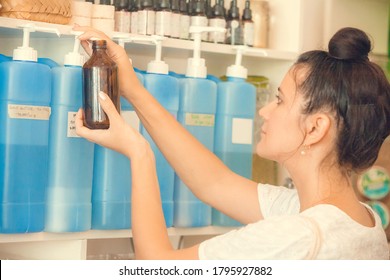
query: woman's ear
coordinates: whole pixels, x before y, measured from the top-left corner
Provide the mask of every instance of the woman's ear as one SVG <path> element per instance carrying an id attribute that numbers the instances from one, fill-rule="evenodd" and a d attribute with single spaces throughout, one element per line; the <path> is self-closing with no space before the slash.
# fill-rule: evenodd
<path id="1" fill-rule="evenodd" d="M 331 126 L 332 120 L 330 116 L 324 113 L 316 113 L 311 115 L 306 118 L 305 123 L 306 135 L 304 143 L 306 145 L 313 145 L 318 143 L 325 139 L 329 134 Z"/>

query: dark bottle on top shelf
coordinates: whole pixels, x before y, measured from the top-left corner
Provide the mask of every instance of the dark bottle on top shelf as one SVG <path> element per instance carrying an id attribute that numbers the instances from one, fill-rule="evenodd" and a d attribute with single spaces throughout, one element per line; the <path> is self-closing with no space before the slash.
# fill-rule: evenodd
<path id="1" fill-rule="evenodd" d="M 106 54 L 106 40 L 92 40 L 92 46 L 93 52 L 91 57 L 83 66 L 83 98 L 84 120 L 84 125 L 91 129 L 109 129 L 109 120 L 107 116 L 100 105 L 98 96 L 100 91 L 105 92 L 111 99 L 115 105 L 118 112 L 120 112 L 120 99 L 118 87 L 118 71 L 116 63 Z"/>

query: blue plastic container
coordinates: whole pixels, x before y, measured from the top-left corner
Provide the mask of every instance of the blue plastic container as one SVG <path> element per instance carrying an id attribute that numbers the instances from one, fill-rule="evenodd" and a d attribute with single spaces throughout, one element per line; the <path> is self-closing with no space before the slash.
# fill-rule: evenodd
<path id="1" fill-rule="evenodd" d="M 73 60 L 81 63 L 70 63 L 62 67 L 56 67 L 52 68 L 52 85 L 51 114 L 49 136 L 49 169 L 46 208 L 45 231 L 52 232 L 77 232 L 89 230 L 91 227 L 91 219 L 92 207 L 91 203 L 93 163 L 94 144 L 78 136 L 75 131 L 75 116 L 77 112 L 82 106 L 82 66 L 83 58 L 77 53 L 70 53 L 81 58 Z"/>
<path id="2" fill-rule="evenodd" d="M 95 144 L 94 159 L 93 181 L 92 196 L 92 229 L 110 230 L 119 229 L 127 229 L 131 228 L 131 177 L 130 160 L 125 156 L 117 152 Z M 124 98 L 121 98 L 121 113 L 127 122 L 137 129 L 139 129 L 139 121 L 133 108 Z M 140 81 L 143 82 L 143 76 L 137 72 L 136 74 Z"/>
<path id="3" fill-rule="evenodd" d="M 253 139 L 253 123 L 255 115 L 256 105 L 256 88 L 251 84 L 246 82 L 244 78 L 227 77 L 227 81 L 218 83 L 218 90 L 217 109 L 215 127 L 215 133 L 214 152 L 231 170 L 240 175 L 250 179 L 252 175 Z M 222 226 L 239 226 L 240 223 L 228 217 L 217 210 L 213 209 L 212 221 L 213 225 Z"/>
<path id="4" fill-rule="evenodd" d="M 217 102 L 217 84 L 212 80 L 207 78 L 207 69 L 205 65 L 205 60 L 200 57 L 200 45 L 202 32 L 209 31 L 217 31 L 217 29 L 201 27 L 190 27 L 190 33 L 193 33 L 194 41 L 194 53 L 193 57 L 188 59 L 186 74 L 184 78 L 180 79 L 180 99 L 178 116 L 178 120 L 182 125 L 185 128 L 207 148 L 213 152 L 214 144 L 214 135 L 215 117 Z M 191 191 L 178 176 L 175 176 L 174 203 L 174 227 L 198 227 L 211 225 L 212 218 L 212 209 L 193 195 Z"/>
<path id="5" fill-rule="evenodd" d="M 27 53 L 31 54 L 33 50 L 27 47 L 23 47 L 14 51 L 13 61 L 5 61 L 0 64 L 0 125 L 1 129 L 0 138 L 0 183 L 1 187 L 0 196 L 0 233 L 22 233 L 43 231 L 44 227 L 45 200 L 46 194 L 48 167 L 48 138 L 50 111 L 51 85 L 51 75 L 49 66 L 37 62 L 36 52 L 30 56 L 26 55 L 23 51 L 28 48 Z"/>
<path id="6" fill-rule="evenodd" d="M 208 79 L 202 78 L 195 78 L 187 77 L 180 80 L 180 99 L 178 117 L 178 121 L 195 137 L 206 147 L 213 152 L 214 142 L 214 127 L 217 99 L 217 88 L 216 83 Z M 193 195 L 193 194 L 180 178 L 175 176 L 175 185 L 174 200 L 175 202 L 174 227 L 197 227 L 206 226 L 211 224 L 211 207 L 205 204 Z"/>
<path id="7" fill-rule="evenodd" d="M 50 67 L 50 68 L 59 67 L 60 65 L 56 62 L 53 60 L 49 58 L 38 58 L 38 63 L 44 64 Z"/>
<path id="8" fill-rule="evenodd" d="M 12 58 L 2 54 L 0 54 L 0 63 L 5 61 L 9 61 L 13 59 Z"/>
<path id="9" fill-rule="evenodd" d="M 150 144 L 155 156 L 157 173 L 160 189 L 163 210 L 166 226 L 170 228 L 173 224 L 174 206 L 173 200 L 174 192 L 174 184 L 175 172 L 158 148 L 144 127 L 141 125 L 141 132 Z M 179 106 L 179 83 L 177 78 L 166 74 L 155 74 L 150 72 L 144 75 L 145 88 L 156 98 L 158 102 L 176 118 Z"/>

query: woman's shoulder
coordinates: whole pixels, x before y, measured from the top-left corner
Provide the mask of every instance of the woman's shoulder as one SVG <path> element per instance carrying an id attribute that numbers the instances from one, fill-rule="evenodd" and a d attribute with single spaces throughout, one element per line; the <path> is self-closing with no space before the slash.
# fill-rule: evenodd
<path id="1" fill-rule="evenodd" d="M 352 219 L 349 215 L 334 205 L 330 204 L 319 204 L 304 211 L 299 214 L 302 217 L 311 221 L 312 225 L 318 229 L 322 242 L 322 254 L 321 258 L 362 259 L 388 259 L 389 255 L 386 236 L 381 224 L 379 216 L 367 205 L 365 205 L 373 214 L 375 218 L 375 226 L 371 227 L 365 226 Z"/>

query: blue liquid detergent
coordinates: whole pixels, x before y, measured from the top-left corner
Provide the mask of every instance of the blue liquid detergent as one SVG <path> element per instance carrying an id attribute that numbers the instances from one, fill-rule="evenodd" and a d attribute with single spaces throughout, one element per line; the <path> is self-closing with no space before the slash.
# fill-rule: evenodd
<path id="1" fill-rule="evenodd" d="M 208 79 L 202 78 L 195 78 L 187 77 L 180 80 L 180 100 L 178 116 L 178 121 L 195 137 L 207 148 L 212 152 L 214 145 L 214 127 L 217 99 L 217 88 L 216 83 Z M 183 182 L 177 175 L 175 178 L 175 185 L 174 200 L 175 202 L 174 227 L 196 227 L 211 225 L 211 207 L 205 204 L 193 195 L 189 188 Z"/>
<path id="2" fill-rule="evenodd" d="M 104 230 L 115 229 L 127 229 L 131 228 L 131 179 L 130 160 L 125 156 L 117 152 L 95 144 L 92 198 L 92 229 L 100 229 Z M 131 123 L 132 126 L 139 130 L 139 119 L 137 123 L 137 118 L 133 108 L 124 98 L 121 98 L 121 114 L 125 119 L 127 123 Z M 143 76 L 137 72 L 136 74 L 140 81 L 143 82 Z"/>
<path id="3" fill-rule="evenodd" d="M 256 89 L 253 85 L 246 82 L 244 78 L 227 77 L 227 81 L 218 83 L 218 95 L 215 131 L 214 153 L 234 172 L 249 179 L 252 177 L 253 131 L 253 121 L 255 116 L 256 104 Z M 239 226 L 240 223 L 223 214 L 215 209 L 213 209 L 212 221 L 213 225 L 224 226 Z"/>
<path id="4" fill-rule="evenodd" d="M 44 230 L 45 199 L 47 183 L 48 165 L 48 137 L 50 112 L 51 78 L 50 68 L 46 65 L 38 63 L 34 61 L 15 60 L 0 62 L 0 125 L 1 129 L 0 138 L 0 183 L 1 187 L 0 198 L 1 205 L 0 210 L 0 233 L 14 233 L 37 232 Z"/>
<path id="5" fill-rule="evenodd" d="M 174 188 L 174 180 L 175 174 L 173 169 L 158 148 L 144 127 L 141 125 L 141 132 L 143 135 L 149 142 L 154 153 L 156 161 L 156 166 L 164 215 L 166 226 L 170 228 L 173 224 L 174 206 L 173 200 Z M 176 118 L 179 106 L 179 84 L 178 79 L 172 76 L 164 74 L 145 73 L 144 78 L 145 88 L 156 98 L 158 102 Z"/>
<path id="6" fill-rule="evenodd" d="M 52 67 L 52 99 L 51 106 L 52 110 L 50 123 L 49 152 L 49 174 L 47 196 L 47 205 L 45 231 L 54 232 L 76 232 L 89 230 L 91 227 L 91 215 L 92 211 L 91 198 L 92 189 L 93 161 L 94 144 L 78 136 L 75 131 L 75 116 L 77 112 L 82 106 L 82 68 L 79 66 Z"/>

